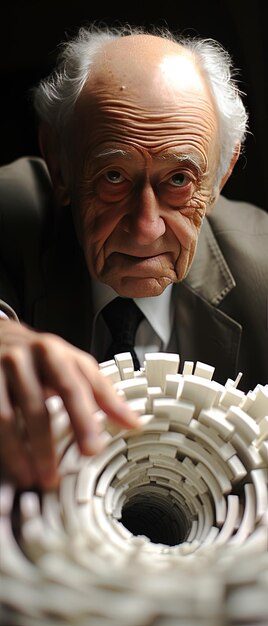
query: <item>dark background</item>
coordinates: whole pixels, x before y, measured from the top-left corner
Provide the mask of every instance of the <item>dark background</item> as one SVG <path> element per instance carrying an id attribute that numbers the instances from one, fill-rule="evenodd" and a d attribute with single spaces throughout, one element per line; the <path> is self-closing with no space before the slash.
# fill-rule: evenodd
<path id="1" fill-rule="evenodd" d="M 268 146 L 268 66 L 266 21 L 264 17 L 264 0 L 202 0 L 198 2 L 191 0 L 181 2 L 160 0 L 160 7 L 156 9 L 155 2 L 130 2 L 120 3 L 95 0 L 95 4 L 80 0 L 66 1 L 36 1 L 2 0 L 0 15 L 0 76 L 1 80 L 0 165 L 24 155 L 39 155 L 35 120 L 28 91 L 39 79 L 45 76 L 53 69 L 59 43 L 77 32 L 78 27 L 92 20 L 113 25 L 127 22 L 132 25 L 165 26 L 185 35 L 197 35 L 215 38 L 229 51 L 238 70 L 239 87 L 245 94 L 244 101 L 249 114 L 249 132 L 244 151 L 224 191 L 227 197 L 249 201 L 268 210 Z"/>

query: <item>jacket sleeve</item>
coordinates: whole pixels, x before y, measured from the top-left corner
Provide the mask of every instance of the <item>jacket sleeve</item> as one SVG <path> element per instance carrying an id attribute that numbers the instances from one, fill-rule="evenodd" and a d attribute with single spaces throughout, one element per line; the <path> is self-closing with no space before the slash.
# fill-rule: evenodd
<path id="1" fill-rule="evenodd" d="M 34 267 L 37 262 L 45 224 L 47 217 L 47 207 L 51 206 L 51 184 L 44 160 L 37 157 L 24 157 L 0 167 L 0 309 L 10 317 L 16 319 L 23 318 L 26 300 L 26 289 L 28 289 L 31 275 L 34 271 Z"/>
<path id="2" fill-rule="evenodd" d="M 18 299 L 11 283 L 4 269 L 0 266 L 0 312 L 2 312 L 9 318 L 16 320 L 18 320 L 20 316 L 20 307 Z"/>

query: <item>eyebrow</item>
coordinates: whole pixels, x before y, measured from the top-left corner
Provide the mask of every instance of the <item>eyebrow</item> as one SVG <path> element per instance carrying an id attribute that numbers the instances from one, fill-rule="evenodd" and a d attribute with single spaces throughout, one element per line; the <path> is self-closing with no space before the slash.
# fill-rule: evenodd
<path id="1" fill-rule="evenodd" d="M 183 163 L 193 165 L 197 169 L 200 174 L 204 174 L 205 164 L 203 168 L 198 158 L 194 155 L 190 153 L 188 154 L 179 154 L 176 152 L 167 152 L 161 155 L 155 155 L 154 158 L 159 161 L 175 161 L 181 164 Z M 107 157 L 113 157 L 126 158 L 130 160 L 132 157 L 132 153 L 129 151 L 121 149 L 108 148 L 101 152 L 94 155 L 96 159 Z"/>
<path id="2" fill-rule="evenodd" d="M 131 153 L 127 151 L 120 149 L 116 149 L 110 148 L 94 155 L 94 158 L 98 159 L 99 158 L 107 157 L 112 156 L 118 157 L 131 158 Z"/>
<path id="3" fill-rule="evenodd" d="M 199 159 L 194 155 L 190 153 L 188 154 L 180 154 L 172 152 L 168 152 L 161 155 L 159 155 L 155 156 L 156 160 L 164 161 L 166 160 L 175 161 L 181 164 L 183 163 L 192 165 L 198 170 L 200 174 L 204 174 L 204 165 L 202 168 L 202 166 Z"/>

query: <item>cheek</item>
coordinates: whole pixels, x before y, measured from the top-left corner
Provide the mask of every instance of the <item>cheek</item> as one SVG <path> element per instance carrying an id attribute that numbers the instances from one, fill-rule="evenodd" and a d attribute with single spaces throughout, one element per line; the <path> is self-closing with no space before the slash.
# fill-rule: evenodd
<path id="1" fill-rule="evenodd" d="M 184 279 L 192 263 L 196 249 L 197 242 L 198 238 L 198 232 L 196 228 L 191 221 L 186 218 L 182 218 L 180 228 L 177 232 L 177 237 L 180 233 L 180 242 L 181 246 L 179 255 L 175 263 L 175 269 L 178 282 Z"/>
<path id="2" fill-rule="evenodd" d="M 188 272 L 192 263 L 195 254 L 198 237 L 202 223 L 202 220 L 205 213 L 205 209 L 201 209 L 199 204 L 198 210 L 190 209 L 185 209 L 180 212 L 176 212 L 173 217 L 169 221 L 169 225 L 180 244 L 180 251 L 175 263 L 175 269 L 178 282 L 179 281 L 183 280 Z"/>
<path id="3" fill-rule="evenodd" d="M 196 243 L 201 226 L 203 217 L 205 211 L 196 210 L 190 209 L 191 210 L 186 209 L 181 211 L 175 211 L 174 214 L 169 217 L 168 224 L 171 229 L 178 240 L 182 248 L 189 250 L 196 245 Z"/>
<path id="4" fill-rule="evenodd" d="M 196 248 L 196 243 L 192 245 L 190 249 L 182 248 L 179 256 L 176 263 L 175 264 L 175 272 L 177 277 L 177 281 L 180 282 L 185 278 L 191 266 L 194 256 Z"/>
<path id="5" fill-rule="evenodd" d="M 101 272 L 106 260 L 106 243 L 114 231 L 121 218 L 121 211 L 114 206 L 104 206 L 100 200 L 90 200 L 83 201 L 78 212 L 78 236 L 85 255 L 86 261 L 90 274 L 96 276 Z"/>
<path id="6" fill-rule="evenodd" d="M 109 236 L 117 224 L 119 217 L 117 212 L 111 207 L 107 208 L 107 204 L 104 207 L 103 203 L 98 200 L 90 200 L 82 202 L 79 212 L 79 228 L 81 241 L 85 242 L 89 242 L 94 245 L 102 245 Z"/>

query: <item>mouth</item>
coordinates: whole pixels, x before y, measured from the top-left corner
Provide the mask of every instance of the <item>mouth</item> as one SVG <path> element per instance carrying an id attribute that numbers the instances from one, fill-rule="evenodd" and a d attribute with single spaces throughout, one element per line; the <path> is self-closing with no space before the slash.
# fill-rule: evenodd
<path id="1" fill-rule="evenodd" d="M 141 264 L 152 263 L 160 261 L 162 258 L 162 260 L 167 257 L 167 253 L 159 253 L 148 255 L 137 255 L 126 253 L 121 253 L 115 252 L 110 255 L 110 256 L 108 260 L 121 260 L 127 263 L 134 264 Z"/>
<path id="2" fill-rule="evenodd" d="M 145 256 L 114 252 L 108 257 L 106 268 L 110 270 L 114 270 L 120 268 L 120 272 L 126 273 L 130 276 L 134 276 L 146 278 L 147 277 L 158 277 L 167 275 L 171 272 L 174 273 L 174 265 L 173 265 L 170 253 L 164 253 Z"/>
<path id="3" fill-rule="evenodd" d="M 137 255 L 128 253 L 120 252 L 115 252 L 111 254 L 109 258 L 116 258 L 118 257 L 123 258 L 127 261 L 131 262 L 131 263 L 135 262 L 136 263 L 150 261 L 156 259 L 167 258 L 168 255 L 169 257 L 170 252 L 165 252 L 146 255 L 141 254 Z"/>

